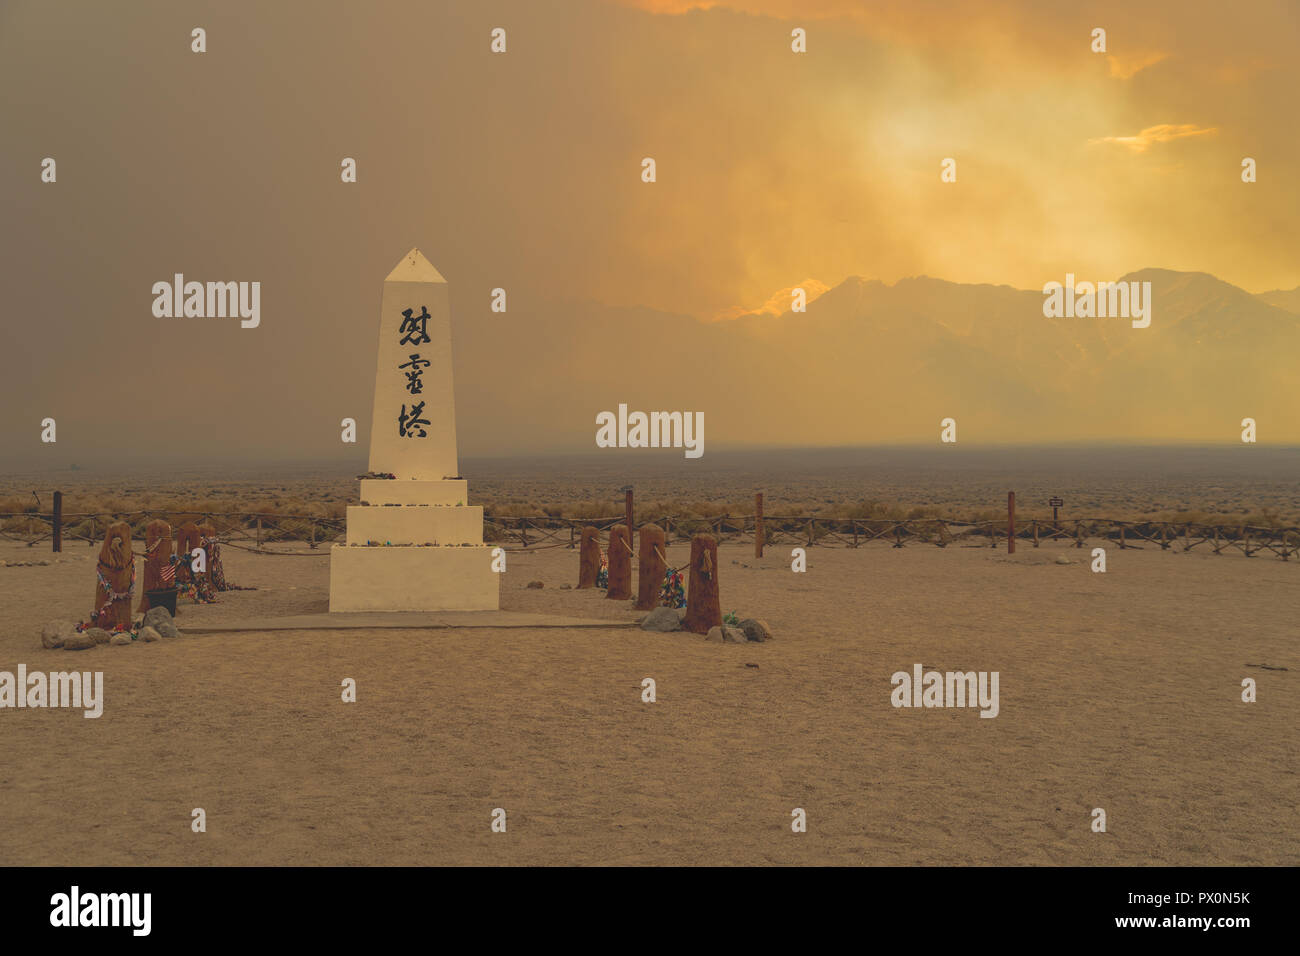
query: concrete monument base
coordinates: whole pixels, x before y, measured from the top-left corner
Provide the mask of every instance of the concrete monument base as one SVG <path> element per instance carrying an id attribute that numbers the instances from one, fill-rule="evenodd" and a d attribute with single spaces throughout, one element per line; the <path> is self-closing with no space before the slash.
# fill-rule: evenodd
<path id="1" fill-rule="evenodd" d="M 331 549 L 330 568 L 330 611 L 451 611 L 496 610 L 499 606 L 499 575 L 491 571 L 491 549 L 485 545 L 465 547 L 355 547 L 335 544 Z"/>

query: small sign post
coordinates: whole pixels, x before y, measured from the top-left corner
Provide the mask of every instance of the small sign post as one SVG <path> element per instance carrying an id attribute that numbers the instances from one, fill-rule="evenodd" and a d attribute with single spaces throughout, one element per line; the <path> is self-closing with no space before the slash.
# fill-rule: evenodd
<path id="1" fill-rule="evenodd" d="M 1058 497 L 1053 497 L 1049 499 L 1049 506 L 1053 508 L 1053 524 L 1056 525 L 1058 520 L 1058 514 L 1057 509 L 1063 506 L 1063 500 Z"/>

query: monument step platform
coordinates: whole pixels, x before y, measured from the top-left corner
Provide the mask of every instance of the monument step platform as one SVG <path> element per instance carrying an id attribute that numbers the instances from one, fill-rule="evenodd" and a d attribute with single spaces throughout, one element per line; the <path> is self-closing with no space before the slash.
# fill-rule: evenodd
<path id="1" fill-rule="evenodd" d="M 538 628 L 626 629 L 639 627 L 639 622 L 496 610 L 476 611 L 406 612 L 374 611 L 336 612 L 270 618 L 256 623 L 186 625 L 183 631 L 187 635 L 271 631 L 405 629 L 412 630 L 465 628 L 470 629 L 494 628 L 501 629 Z"/>
<path id="2" fill-rule="evenodd" d="M 393 479 L 361 479 L 360 500 L 371 505 L 468 505 L 468 483 L 465 479 L 421 480 L 397 478 Z"/>
<path id="3" fill-rule="evenodd" d="M 348 506 L 346 518 L 347 544 L 366 545 L 368 541 L 389 542 L 394 545 L 425 545 L 430 543 L 441 546 L 470 544 L 480 546 L 483 542 L 483 506 L 375 506 L 366 506 Z"/>

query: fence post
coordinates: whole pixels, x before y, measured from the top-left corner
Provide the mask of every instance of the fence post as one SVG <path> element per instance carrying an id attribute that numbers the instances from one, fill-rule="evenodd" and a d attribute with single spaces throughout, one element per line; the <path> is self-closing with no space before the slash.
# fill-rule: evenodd
<path id="1" fill-rule="evenodd" d="M 262 531 L 263 527 L 262 516 L 258 514 L 256 526 L 256 547 L 260 550 L 262 546 Z"/>
<path id="2" fill-rule="evenodd" d="M 316 549 L 317 546 L 316 541 L 316 522 L 313 517 L 310 522 L 310 537 L 309 541 L 311 549 Z"/>
<path id="3" fill-rule="evenodd" d="M 631 543 L 634 539 L 633 506 L 633 489 L 630 484 L 625 487 L 625 521 L 627 529 L 629 550 Z"/>
<path id="4" fill-rule="evenodd" d="M 62 550 L 62 500 L 63 496 L 61 491 L 55 491 L 53 494 L 53 540 L 52 549 L 53 553 L 60 553 Z"/>
<path id="5" fill-rule="evenodd" d="M 1015 554 L 1015 491 L 1008 491 L 1008 554 Z"/>
<path id="6" fill-rule="evenodd" d="M 760 492 L 755 494 L 755 507 L 756 511 L 755 528 L 755 558 L 763 558 L 764 538 L 763 503 L 763 493 Z"/>

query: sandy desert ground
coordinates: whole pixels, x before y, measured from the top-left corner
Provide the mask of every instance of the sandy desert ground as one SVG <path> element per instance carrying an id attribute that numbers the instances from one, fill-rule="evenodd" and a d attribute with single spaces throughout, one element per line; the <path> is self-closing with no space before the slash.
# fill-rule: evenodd
<path id="1" fill-rule="evenodd" d="M 1298 864 L 1296 837 L 1300 566 L 1273 558 L 1110 550 L 1107 574 L 1091 574 L 1080 550 L 1023 546 L 1015 557 L 985 548 L 810 549 L 807 574 L 791 573 L 787 549 L 754 561 L 750 546 L 724 546 L 719 563 L 723 608 L 769 621 L 777 640 L 740 646 L 636 629 L 248 632 L 71 652 L 40 647 L 40 622 L 83 617 L 94 582 L 94 550 L 76 543 L 59 556 L 5 542 L 0 559 L 51 558 L 50 566 L 0 568 L 0 670 L 103 670 L 106 705 L 97 721 L 70 710 L 0 709 L 0 864 Z M 224 593 L 218 606 L 182 606 L 177 624 L 251 621 L 327 608 L 327 558 L 263 556 L 226 548 L 228 577 L 261 590 Z M 557 549 L 510 556 L 501 602 L 508 609 L 627 619 L 633 616 L 598 592 L 558 589 L 576 580 L 576 552 Z M 919 662 L 928 668 L 1000 671 L 1000 716 L 981 720 L 976 710 L 893 709 L 889 675 Z M 1090 832 L 1092 808 L 1107 810 L 1109 833 Z M 808 833 L 791 833 L 791 809 L 807 810 Z M 1240 701 L 1242 678 L 1258 681 L 1258 703 Z M 358 703 L 340 701 L 343 678 L 357 679 Z M 192 808 L 206 809 L 207 833 L 190 832 Z M 495 807 L 507 809 L 507 833 L 489 831 Z M 658 702 L 640 702 L 645 676 L 657 680 Z"/>

